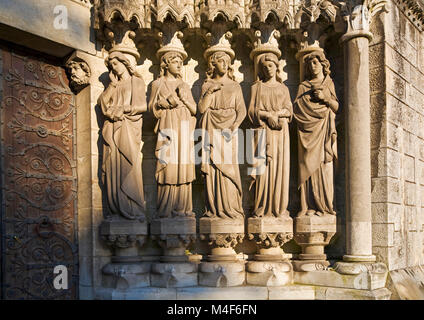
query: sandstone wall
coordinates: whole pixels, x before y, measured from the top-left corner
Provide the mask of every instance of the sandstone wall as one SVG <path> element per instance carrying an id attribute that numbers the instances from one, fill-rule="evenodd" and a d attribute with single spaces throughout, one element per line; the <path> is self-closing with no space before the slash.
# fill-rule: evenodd
<path id="1" fill-rule="evenodd" d="M 370 47 L 371 124 L 372 198 L 373 226 L 373 251 L 380 261 L 387 263 L 390 271 L 423 263 L 424 180 L 424 89 L 423 85 L 424 75 L 424 36 L 393 1 L 389 13 L 375 18 L 372 27 L 374 39 Z"/>

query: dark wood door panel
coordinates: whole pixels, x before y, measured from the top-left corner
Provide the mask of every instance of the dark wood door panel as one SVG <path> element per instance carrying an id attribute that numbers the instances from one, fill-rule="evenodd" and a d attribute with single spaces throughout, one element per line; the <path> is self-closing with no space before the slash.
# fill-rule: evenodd
<path id="1" fill-rule="evenodd" d="M 1 142 L 2 214 L 1 218 L 2 234 L 2 299 L 77 299 L 78 277 L 78 261 L 76 219 L 76 194 L 77 188 L 75 136 L 76 131 L 74 97 L 70 90 L 64 69 L 55 63 L 31 56 L 2 49 L 3 62 L 1 116 Z M 56 265 L 65 265 L 68 269 L 70 289 L 66 290 L 58 290 L 53 287 L 54 275 L 53 270 Z"/>

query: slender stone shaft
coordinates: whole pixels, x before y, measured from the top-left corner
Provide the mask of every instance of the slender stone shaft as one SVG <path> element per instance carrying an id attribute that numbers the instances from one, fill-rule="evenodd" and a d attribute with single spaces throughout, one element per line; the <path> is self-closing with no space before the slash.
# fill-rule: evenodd
<path id="1" fill-rule="evenodd" d="M 347 215 L 346 219 L 347 233 L 347 254 L 343 257 L 344 261 L 359 262 L 375 261 L 375 256 L 372 255 L 371 192 L 370 130 L 369 48 L 369 42 L 372 36 L 369 32 L 359 31 L 353 31 L 344 35 L 341 40 L 344 46 L 345 82 L 346 125 L 347 129 L 346 140 L 346 195 Z"/>

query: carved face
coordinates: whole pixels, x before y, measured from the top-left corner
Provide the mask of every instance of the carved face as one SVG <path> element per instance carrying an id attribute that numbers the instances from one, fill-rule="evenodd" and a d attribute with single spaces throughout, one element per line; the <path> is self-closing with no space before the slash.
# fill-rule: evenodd
<path id="1" fill-rule="evenodd" d="M 172 75 L 176 77 L 182 74 L 181 73 L 183 63 L 180 57 L 174 57 L 168 64 L 168 72 L 172 74 Z"/>
<path id="2" fill-rule="evenodd" d="M 89 77 L 89 76 L 86 71 L 83 70 L 80 63 L 76 62 L 72 62 L 67 65 L 67 66 L 71 81 L 76 85 L 80 85 L 88 83 Z"/>
<path id="3" fill-rule="evenodd" d="M 315 56 L 314 58 L 308 61 L 308 67 L 313 78 L 315 78 L 322 74 L 323 74 L 323 68 L 321 63 Z"/>
<path id="4" fill-rule="evenodd" d="M 226 74 L 228 70 L 228 65 L 225 59 L 224 58 L 220 58 L 216 61 L 215 65 L 216 71 L 221 76 Z"/>
<path id="5" fill-rule="evenodd" d="M 128 71 L 126 67 L 122 62 L 115 58 L 112 58 L 109 63 L 112 68 L 113 73 L 119 78 L 120 78 L 127 73 L 128 73 Z"/>
<path id="6" fill-rule="evenodd" d="M 264 75 L 267 80 L 272 78 L 276 75 L 277 67 L 273 61 L 265 61 L 263 64 L 263 71 Z"/>

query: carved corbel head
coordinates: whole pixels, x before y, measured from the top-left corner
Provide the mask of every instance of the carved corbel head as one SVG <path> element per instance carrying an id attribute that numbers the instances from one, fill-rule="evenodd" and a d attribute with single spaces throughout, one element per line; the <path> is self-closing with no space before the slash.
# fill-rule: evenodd
<path id="1" fill-rule="evenodd" d="M 66 63 L 66 67 L 70 82 L 70 87 L 74 92 L 78 92 L 88 85 L 90 80 L 91 72 L 89 65 L 83 60 L 77 57 L 75 57 Z"/>

